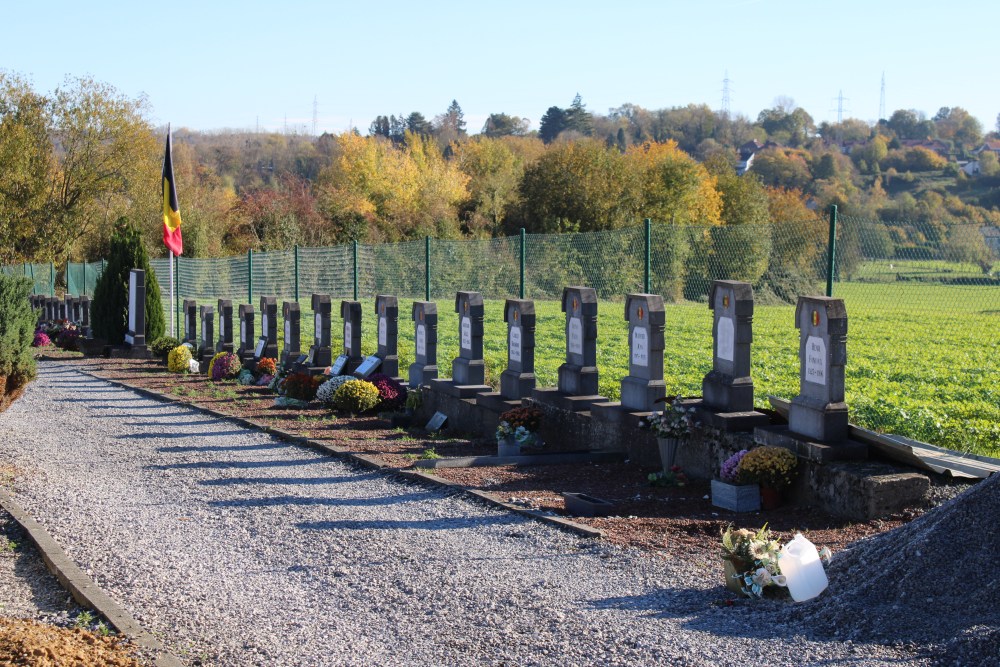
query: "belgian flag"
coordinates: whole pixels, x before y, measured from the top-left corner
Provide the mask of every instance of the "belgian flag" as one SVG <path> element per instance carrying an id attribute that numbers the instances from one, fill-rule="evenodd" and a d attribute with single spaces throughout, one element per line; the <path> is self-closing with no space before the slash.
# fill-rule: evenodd
<path id="1" fill-rule="evenodd" d="M 163 240 L 168 249 L 178 256 L 182 254 L 183 250 L 181 227 L 181 219 L 175 186 L 172 164 L 170 130 L 168 125 L 168 130 L 162 176 L 163 221 L 164 223 Z"/>

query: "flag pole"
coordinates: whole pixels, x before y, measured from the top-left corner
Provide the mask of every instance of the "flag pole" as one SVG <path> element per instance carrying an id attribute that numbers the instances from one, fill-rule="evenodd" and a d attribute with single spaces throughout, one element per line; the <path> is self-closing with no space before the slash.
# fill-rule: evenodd
<path id="1" fill-rule="evenodd" d="M 177 335 L 177 331 L 175 323 L 176 311 L 176 305 L 174 289 L 174 254 L 172 250 L 168 250 L 169 254 L 169 271 L 170 293 L 170 330 L 175 337 Z"/>

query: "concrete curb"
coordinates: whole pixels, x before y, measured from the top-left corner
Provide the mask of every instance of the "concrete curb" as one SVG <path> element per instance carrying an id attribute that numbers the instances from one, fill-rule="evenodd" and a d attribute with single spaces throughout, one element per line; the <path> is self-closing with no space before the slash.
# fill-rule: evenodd
<path id="1" fill-rule="evenodd" d="M 6 490 L 0 489 L 0 504 L 24 530 L 40 552 L 49 570 L 78 603 L 102 614 L 114 628 L 138 646 L 155 652 L 154 665 L 158 667 L 182 667 L 182 663 L 167 650 L 161 641 L 143 629 L 127 610 L 103 591 L 65 552 L 43 527 L 34 520 L 10 495 Z"/>
<path id="2" fill-rule="evenodd" d="M 133 391 L 156 400 L 187 406 L 205 414 L 230 421 L 245 427 L 263 431 L 286 441 L 310 448 L 321 453 L 345 460 L 362 467 L 399 476 L 405 479 L 463 494 L 474 500 L 485 503 L 587 538 L 604 538 L 604 531 L 564 518 L 547 514 L 541 511 L 528 509 L 503 501 L 489 492 L 468 488 L 425 472 L 412 469 L 393 468 L 369 455 L 361 454 L 304 437 L 251 420 L 226 414 L 196 403 L 189 403 L 172 396 L 148 389 L 132 386 L 122 381 L 103 378 L 81 369 L 76 369 L 81 373 L 100 381 Z"/>

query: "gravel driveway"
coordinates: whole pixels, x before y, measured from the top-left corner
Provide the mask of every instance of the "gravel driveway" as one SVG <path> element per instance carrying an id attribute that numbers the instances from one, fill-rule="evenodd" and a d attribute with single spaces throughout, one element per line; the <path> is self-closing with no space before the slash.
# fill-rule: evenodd
<path id="1" fill-rule="evenodd" d="M 911 665 L 928 663 L 905 648 L 810 640 L 808 627 L 795 623 L 789 602 L 769 600 L 726 606 L 719 562 L 668 562 L 633 551 L 617 549 L 436 490 L 352 467 L 334 459 L 178 405 L 159 402 L 93 379 L 57 362 L 44 362 L 25 396 L 0 416 L 0 458 L 17 466 L 16 497 L 95 580 L 179 656 L 197 665 L 789 665 L 827 663 Z"/>

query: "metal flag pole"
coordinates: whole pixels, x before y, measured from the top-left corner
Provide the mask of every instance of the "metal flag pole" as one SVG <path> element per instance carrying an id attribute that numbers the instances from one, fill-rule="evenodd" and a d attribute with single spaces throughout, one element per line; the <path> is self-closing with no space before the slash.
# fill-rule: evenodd
<path id="1" fill-rule="evenodd" d="M 174 287 L 174 254 L 172 250 L 168 250 L 169 256 L 169 269 L 170 297 L 169 301 L 170 307 L 170 327 L 169 331 L 176 335 L 177 331 L 175 325 L 176 307 Z"/>

